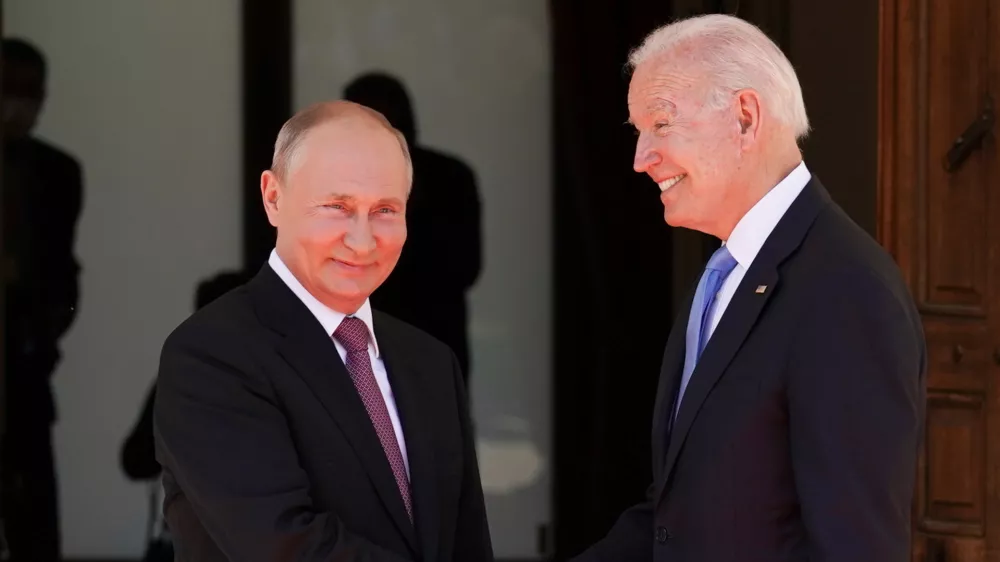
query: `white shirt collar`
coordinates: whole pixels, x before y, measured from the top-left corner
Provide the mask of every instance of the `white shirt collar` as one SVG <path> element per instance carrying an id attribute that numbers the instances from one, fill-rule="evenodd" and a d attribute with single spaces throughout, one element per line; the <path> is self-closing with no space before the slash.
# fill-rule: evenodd
<path id="1" fill-rule="evenodd" d="M 733 257 L 743 269 L 748 269 L 768 237 L 791 205 L 810 180 L 811 174 L 803 161 L 772 189 L 747 212 L 737 224 L 725 244 Z"/>
<path id="2" fill-rule="evenodd" d="M 347 315 L 329 308 L 317 299 L 303 286 L 282 261 L 275 250 L 272 250 L 268 262 L 270 267 L 305 305 L 320 323 L 327 334 L 332 335 Z M 374 350 L 375 357 L 380 358 L 379 349 L 375 335 L 372 310 L 368 299 L 366 299 L 361 307 L 353 316 L 362 320 L 368 328 Z"/>

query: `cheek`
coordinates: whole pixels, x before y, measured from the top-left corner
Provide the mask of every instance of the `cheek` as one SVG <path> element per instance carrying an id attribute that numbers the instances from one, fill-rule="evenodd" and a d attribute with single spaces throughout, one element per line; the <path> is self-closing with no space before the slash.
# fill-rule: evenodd
<path id="1" fill-rule="evenodd" d="M 373 221 L 373 232 L 378 242 L 380 249 L 387 252 L 396 252 L 400 251 L 407 237 L 407 230 L 405 220 L 401 218 L 395 218 Z"/>
<path id="2" fill-rule="evenodd" d="M 296 237 L 304 246 L 325 247 L 335 244 L 343 239 L 347 229 L 347 221 L 341 218 L 316 216 L 308 218 L 299 223 Z"/>
<path id="3" fill-rule="evenodd" d="M 680 135 L 671 135 L 658 140 L 658 151 L 662 156 L 664 162 L 673 168 L 680 168 L 693 178 L 703 176 L 705 166 L 711 162 L 702 156 L 708 154 L 700 144 L 694 139 Z"/>
<path id="4" fill-rule="evenodd" d="M 696 166 L 699 172 L 699 176 L 705 180 L 711 180 L 717 178 L 721 175 L 723 164 L 714 152 L 705 152 L 697 156 L 697 162 Z"/>
<path id="5" fill-rule="evenodd" d="M 738 164 L 737 159 L 739 152 L 738 146 L 734 146 L 730 139 L 714 136 L 709 136 L 699 141 L 697 150 L 693 152 L 692 157 L 699 176 L 706 181 L 727 181 Z"/>

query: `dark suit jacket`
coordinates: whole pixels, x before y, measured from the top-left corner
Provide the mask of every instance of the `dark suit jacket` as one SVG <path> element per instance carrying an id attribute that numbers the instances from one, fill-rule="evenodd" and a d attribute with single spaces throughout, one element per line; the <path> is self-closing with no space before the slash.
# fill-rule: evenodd
<path id="1" fill-rule="evenodd" d="M 154 407 L 157 457 L 164 468 L 165 514 L 181 561 L 288 561 L 489 561 L 493 559 L 465 391 L 454 355 L 440 342 L 412 327 L 377 311 L 374 316 L 375 331 L 393 389 L 404 432 L 410 466 L 415 525 L 410 522 L 385 455 L 367 413 L 332 340 L 312 314 L 267 265 L 254 280 L 194 314 L 170 335 L 163 348 Z"/>
<path id="2" fill-rule="evenodd" d="M 40 426 L 47 427 L 56 417 L 49 380 L 60 358 L 58 343 L 75 318 L 79 292 L 78 284 L 79 266 L 74 253 L 75 234 L 83 200 L 82 169 L 77 160 L 63 151 L 38 139 L 27 138 L 5 142 L 4 147 L 3 186 L 3 235 L 5 256 L 15 264 L 15 278 L 6 283 L 5 326 L 7 389 L 10 397 L 7 429 L 18 430 Z"/>
<path id="3" fill-rule="evenodd" d="M 652 440 L 654 482 L 644 503 L 624 513 L 605 539 L 581 556 L 579 561 L 634 562 L 909 562 L 910 511 L 925 408 L 926 354 L 920 316 L 893 260 L 833 202 L 814 178 L 789 208 L 752 263 L 709 342 L 687 388 L 673 427 L 667 428 L 683 365 L 688 305 L 678 317 L 667 343 L 655 407 Z"/>

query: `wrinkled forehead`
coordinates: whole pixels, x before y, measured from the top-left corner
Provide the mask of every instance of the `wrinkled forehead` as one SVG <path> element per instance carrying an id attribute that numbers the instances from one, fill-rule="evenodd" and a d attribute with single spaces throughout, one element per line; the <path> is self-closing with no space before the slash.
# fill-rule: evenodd
<path id="1" fill-rule="evenodd" d="M 657 56 L 637 66 L 630 81 L 628 93 L 629 114 L 633 117 L 655 113 L 677 114 L 701 106 L 707 94 L 709 81 L 704 72 L 699 70 L 697 65 L 682 57 L 668 54 Z"/>

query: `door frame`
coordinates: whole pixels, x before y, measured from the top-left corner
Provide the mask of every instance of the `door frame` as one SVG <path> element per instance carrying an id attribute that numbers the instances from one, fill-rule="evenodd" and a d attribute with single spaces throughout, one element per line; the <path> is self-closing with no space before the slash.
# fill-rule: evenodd
<path id="1" fill-rule="evenodd" d="M 927 76 L 918 76 L 918 69 L 925 68 L 926 51 L 919 52 L 914 65 L 905 65 L 900 53 L 910 50 L 919 43 L 917 34 L 926 27 L 914 6 L 920 0 L 879 0 L 877 71 L 877 130 L 876 239 L 892 255 L 914 297 L 919 299 L 920 283 L 914 257 L 915 249 L 911 247 L 912 240 L 924 240 L 924 224 L 918 224 L 912 210 L 916 205 L 901 204 L 921 195 L 921 151 L 926 150 L 926 140 L 918 136 L 920 123 L 912 117 L 921 98 L 926 101 L 926 89 L 918 91 L 918 81 Z M 918 476 L 926 473 L 926 455 L 920 453 L 911 512 L 911 545 L 916 542 L 919 519 L 923 510 L 923 484 Z M 910 227 L 918 229 L 916 236 L 900 236 L 900 229 Z M 910 8 L 908 19 L 900 24 L 900 12 Z M 921 552 L 911 551 L 911 556 L 921 556 Z M 921 436 L 921 444 L 925 444 L 926 436 Z"/>
<path id="2" fill-rule="evenodd" d="M 293 0 L 272 0 L 264 2 L 253 0 L 243 0 L 241 4 L 242 124 L 242 214 L 243 265 L 246 271 L 254 273 L 265 263 L 275 241 L 275 233 L 267 219 L 261 200 L 259 185 L 260 173 L 270 167 L 275 139 L 284 122 L 292 115 L 293 45 Z"/>
<path id="3" fill-rule="evenodd" d="M 6 359 L 4 346 L 6 339 L 6 321 L 0 321 L 0 442 L 1 444 L 5 433 L 6 421 L 6 410 L 5 373 Z M 6 317 L 4 300 L 6 293 L 6 276 L 0 276 L 0 320 Z M 0 150 L 0 227 L 2 227 L 3 208 L 2 187 L 3 165 L 3 154 Z M 0 32 L 4 31 L 3 18 L 3 0 L 0 0 Z M 0 248 L 3 248 L 4 241 L 2 237 L 3 228 L 0 228 Z M 0 121 L 0 143 L 2 143 L 3 136 L 2 123 Z M 0 97 L 2 97 L 2 81 L 0 81 Z M 0 513 L 0 520 L 2 520 L 2 513 Z"/>
<path id="4" fill-rule="evenodd" d="M 899 163 L 910 161 L 916 156 L 914 148 L 898 140 L 913 137 L 913 123 L 909 120 L 899 118 L 901 113 L 912 108 L 913 99 L 900 100 L 901 95 L 911 98 L 915 87 L 913 69 L 900 67 L 897 54 L 899 45 L 913 45 L 912 29 L 899 27 L 897 20 L 898 0 L 879 0 L 878 61 L 877 101 L 878 109 L 877 138 L 876 233 L 877 239 L 893 256 L 901 268 L 908 284 L 913 287 L 912 270 L 907 253 L 900 248 L 896 230 L 898 226 L 897 200 L 913 194 L 913 181 L 896 182 Z M 911 169 L 907 169 L 907 179 L 916 180 Z M 901 81 L 906 87 L 900 87 Z"/>

